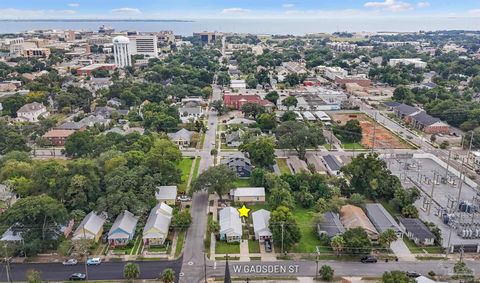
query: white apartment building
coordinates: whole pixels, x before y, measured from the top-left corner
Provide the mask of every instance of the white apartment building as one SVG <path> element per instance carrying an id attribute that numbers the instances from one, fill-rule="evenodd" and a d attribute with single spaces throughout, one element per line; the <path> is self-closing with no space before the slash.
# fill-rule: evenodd
<path id="1" fill-rule="evenodd" d="M 389 62 L 389 66 L 394 67 L 398 65 L 399 64 L 409 65 L 413 65 L 416 67 L 414 68 L 422 69 L 426 68 L 427 64 L 428 63 L 424 62 L 419 58 L 401 58 L 399 59 L 390 59 Z"/>
<path id="2" fill-rule="evenodd" d="M 156 35 L 137 35 L 133 36 L 130 36 L 129 39 L 130 41 L 129 46 L 130 54 L 133 55 L 142 55 L 150 57 L 158 57 L 158 46 L 157 48 L 158 39 Z"/>
<path id="3" fill-rule="evenodd" d="M 325 70 L 325 77 L 329 79 L 330 80 L 334 81 L 336 77 L 340 77 L 342 78 L 348 75 L 348 72 L 342 68 L 340 67 L 326 67 Z"/>

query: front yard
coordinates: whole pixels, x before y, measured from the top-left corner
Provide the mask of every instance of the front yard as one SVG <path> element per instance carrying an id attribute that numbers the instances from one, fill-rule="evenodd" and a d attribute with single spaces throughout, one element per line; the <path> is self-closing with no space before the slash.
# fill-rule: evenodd
<path id="1" fill-rule="evenodd" d="M 250 182 L 250 178 L 238 178 L 234 183 L 236 188 L 241 187 L 249 187 L 251 186 Z"/>
<path id="2" fill-rule="evenodd" d="M 250 240 L 248 241 L 249 253 L 260 253 L 260 246 L 259 241 L 254 240 Z"/>
<path id="3" fill-rule="evenodd" d="M 175 257 L 178 257 L 181 253 L 182 252 L 185 238 L 186 231 L 184 230 L 182 230 L 178 232 L 177 242 L 175 252 Z"/>
<path id="4" fill-rule="evenodd" d="M 224 241 L 216 241 L 215 253 L 218 254 L 239 254 L 240 252 L 240 244 L 238 243 L 228 243 Z"/>
<path id="5" fill-rule="evenodd" d="M 421 247 L 423 246 L 418 246 L 411 240 L 408 237 L 404 236 L 403 239 L 404 242 L 410 251 L 414 254 L 428 253 L 429 254 L 443 254 L 444 252 L 442 248 L 443 247 L 435 246 L 429 246 Z"/>

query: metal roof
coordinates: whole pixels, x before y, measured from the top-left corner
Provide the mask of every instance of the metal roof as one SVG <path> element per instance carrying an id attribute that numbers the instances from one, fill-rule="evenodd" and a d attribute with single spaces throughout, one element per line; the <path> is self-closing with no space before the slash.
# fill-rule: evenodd
<path id="1" fill-rule="evenodd" d="M 383 232 L 389 229 L 391 229 L 396 232 L 400 232 L 402 231 L 397 223 L 393 218 L 383 206 L 382 204 L 376 203 L 369 203 L 371 204 L 366 204 L 365 209 L 366 207 L 367 214 L 369 218 L 379 232 Z"/>

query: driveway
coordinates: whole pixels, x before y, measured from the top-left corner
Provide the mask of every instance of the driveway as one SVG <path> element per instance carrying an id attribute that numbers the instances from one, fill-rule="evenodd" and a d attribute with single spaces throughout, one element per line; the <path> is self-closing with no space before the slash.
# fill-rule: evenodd
<path id="1" fill-rule="evenodd" d="M 416 261 L 415 257 L 410 251 L 402 239 L 398 239 L 398 240 L 392 243 L 390 247 L 391 249 L 399 260 L 400 261 Z"/>

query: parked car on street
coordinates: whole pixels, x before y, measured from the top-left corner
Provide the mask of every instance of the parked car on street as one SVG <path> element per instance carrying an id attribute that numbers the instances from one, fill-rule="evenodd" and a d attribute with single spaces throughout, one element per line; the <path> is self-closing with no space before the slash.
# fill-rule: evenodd
<path id="1" fill-rule="evenodd" d="M 75 273 L 71 274 L 69 278 L 68 279 L 68 280 L 73 281 L 77 281 L 86 280 L 86 274 L 80 273 Z"/>
<path id="2" fill-rule="evenodd" d="M 408 271 L 407 270 L 406 275 L 411 278 L 416 278 L 421 276 L 421 274 L 414 271 Z"/>
<path id="3" fill-rule="evenodd" d="M 101 263 L 101 259 L 99 258 L 91 258 L 87 260 L 87 265 L 100 265 Z"/>
<path id="4" fill-rule="evenodd" d="M 362 263 L 377 263 L 377 259 L 373 256 L 364 256 L 366 257 L 362 257 L 361 260 Z"/>
<path id="5" fill-rule="evenodd" d="M 65 265 L 75 265 L 79 262 L 75 259 L 71 258 L 72 259 L 66 259 L 65 262 L 64 260 L 62 264 Z"/>

